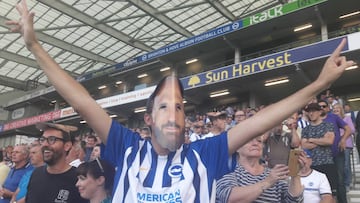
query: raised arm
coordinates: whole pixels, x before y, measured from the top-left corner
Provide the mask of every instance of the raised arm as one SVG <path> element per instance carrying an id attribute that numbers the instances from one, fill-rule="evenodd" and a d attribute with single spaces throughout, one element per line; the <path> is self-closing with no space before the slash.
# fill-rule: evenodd
<path id="1" fill-rule="evenodd" d="M 232 154 L 241 146 L 253 138 L 262 134 L 287 118 L 294 112 L 306 105 L 310 100 L 322 91 L 328 88 L 336 79 L 340 77 L 346 68 L 353 65 L 354 61 L 347 61 L 345 57 L 340 55 L 341 50 L 343 49 L 346 43 L 346 39 L 343 39 L 339 45 L 330 56 L 325 63 L 321 72 L 316 80 L 307 86 L 288 97 L 263 109 L 253 116 L 252 117 L 241 122 L 237 125 L 229 130 L 228 135 L 228 139 L 229 153 Z"/>
<path id="2" fill-rule="evenodd" d="M 297 127 L 297 120 L 293 118 L 289 118 L 291 119 L 288 119 L 288 123 L 287 125 L 288 127 L 291 131 L 291 147 L 296 148 L 300 146 L 301 144 L 300 136 L 299 135 L 297 129 L 298 125 Z"/>
<path id="3" fill-rule="evenodd" d="M 104 144 L 106 142 L 111 123 L 111 119 L 105 111 L 96 102 L 89 94 L 85 88 L 64 71 L 49 55 L 40 44 L 36 37 L 33 24 L 34 13 L 29 11 L 25 0 L 22 0 L 16 7 L 20 15 L 20 19 L 17 21 L 8 21 L 7 24 L 12 26 L 11 31 L 14 32 L 19 32 L 22 36 L 25 42 L 27 48 L 35 57 L 37 62 L 48 78 L 51 83 L 62 97 L 73 107 L 96 133 L 101 139 Z"/>

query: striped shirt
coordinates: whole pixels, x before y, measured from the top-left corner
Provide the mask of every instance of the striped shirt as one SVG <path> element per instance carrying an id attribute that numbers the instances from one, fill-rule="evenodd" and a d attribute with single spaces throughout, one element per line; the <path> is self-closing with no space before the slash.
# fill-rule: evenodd
<path id="1" fill-rule="evenodd" d="M 184 144 L 176 151 L 164 156 L 158 155 L 154 150 L 149 140 L 144 140 L 137 134 L 113 121 L 109 134 L 106 146 L 103 151 L 104 158 L 117 167 L 115 178 L 113 196 L 113 202 L 139 202 L 143 203 L 160 202 L 182 202 L 186 203 L 193 202 L 215 202 L 216 188 L 216 180 L 226 173 L 230 172 L 227 138 L 227 132 L 210 139 L 200 140 L 188 145 Z"/>
<path id="2" fill-rule="evenodd" d="M 300 127 L 302 129 L 309 125 L 310 123 L 307 121 L 301 118 L 299 119 L 298 119 L 297 123 L 298 127 Z"/>
<path id="3" fill-rule="evenodd" d="M 248 172 L 245 168 L 238 164 L 234 172 L 227 174 L 217 182 L 216 201 L 218 203 L 224 203 L 228 202 L 228 199 L 230 195 L 232 188 L 237 187 L 252 185 L 256 183 L 264 180 L 270 174 L 271 168 L 266 167 L 263 173 L 259 175 L 253 175 Z M 287 203 L 293 203 L 302 202 L 303 198 L 302 195 L 298 197 L 293 197 L 289 194 L 288 189 L 288 184 L 284 181 L 278 181 L 271 187 L 267 189 L 253 202 L 260 203 L 271 203 L 269 202 L 278 203 L 282 202 Z"/>

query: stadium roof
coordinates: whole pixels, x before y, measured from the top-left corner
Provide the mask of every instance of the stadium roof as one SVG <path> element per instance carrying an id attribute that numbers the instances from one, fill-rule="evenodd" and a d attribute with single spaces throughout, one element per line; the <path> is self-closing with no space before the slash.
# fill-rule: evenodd
<path id="1" fill-rule="evenodd" d="M 67 71 L 74 77 L 125 61 L 129 59 L 178 41 L 200 34 L 206 31 L 278 5 L 281 1 L 267 0 L 222 0 L 216 1 L 210 0 L 81 0 L 28 0 L 28 6 L 36 13 L 35 24 L 37 35 L 41 43 L 52 57 Z M 26 48 L 22 39 L 19 34 L 9 32 L 4 21 L 18 19 L 18 14 L 15 7 L 18 0 L 0 1 L 0 95 L 8 92 L 19 91 L 25 92 L 34 89 L 40 85 L 49 86 L 47 79 L 36 63 L 33 56 Z"/>

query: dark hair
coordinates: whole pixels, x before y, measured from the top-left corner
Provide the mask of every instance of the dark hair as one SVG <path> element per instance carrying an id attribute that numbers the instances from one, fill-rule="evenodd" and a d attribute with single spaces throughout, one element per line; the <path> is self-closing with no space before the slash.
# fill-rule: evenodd
<path id="1" fill-rule="evenodd" d="M 327 107 L 329 104 L 327 100 L 321 100 L 319 101 L 318 102 L 318 103 L 322 102 L 326 103 Z"/>
<path id="2" fill-rule="evenodd" d="M 154 102 L 155 97 L 159 94 L 160 91 L 163 87 L 165 83 L 167 78 L 172 77 L 173 77 L 177 80 L 179 87 L 180 92 L 182 99 L 184 96 L 184 90 L 183 86 L 181 82 L 177 77 L 171 76 L 167 76 L 163 78 L 162 78 L 156 87 L 154 91 L 150 96 L 147 101 L 146 108 L 146 113 L 151 114 L 153 108 Z"/>
<path id="3" fill-rule="evenodd" d="M 83 151 L 86 152 L 86 141 L 82 140 L 80 141 L 80 145 Z"/>
<path id="4" fill-rule="evenodd" d="M 94 135 L 88 135 L 88 137 L 86 138 L 90 139 L 88 138 L 94 139 L 95 142 L 97 142 L 97 137 Z"/>
<path id="5" fill-rule="evenodd" d="M 66 132 L 61 130 L 63 137 L 65 141 L 71 141 L 69 142 L 74 143 L 75 139 L 75 138 L 70 132 Z"/>
<path id="6" fill-rule="evenodd" d="M 77 175 L 81 175 L 86 177 L 89 175 L 96 179 L 100 177 L 100 176 L 104 176 L 105 178 L 105 190 L 109 193 L 111 193 L 113 188 L 115 169 L 110 163 L 104 160 L 100 159 L 94 159 L 96 160 L 81 163 L 76 170 L 77 174 Z"/>
<path id="7" fill-rule="evenodd" d="M 4 151 L 0 150 L 0 162 L 4 161 L 3 152 Z"/>

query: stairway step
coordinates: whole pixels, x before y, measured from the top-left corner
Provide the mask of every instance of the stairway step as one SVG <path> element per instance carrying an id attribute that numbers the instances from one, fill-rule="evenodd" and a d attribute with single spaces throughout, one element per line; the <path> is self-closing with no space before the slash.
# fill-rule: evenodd
<path id="1" fill-rule="evenodd" d="M 360 198 L 349 198 L 350 202 L 351 203 L 360 203 Z"/>

